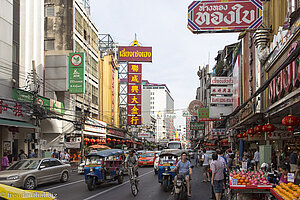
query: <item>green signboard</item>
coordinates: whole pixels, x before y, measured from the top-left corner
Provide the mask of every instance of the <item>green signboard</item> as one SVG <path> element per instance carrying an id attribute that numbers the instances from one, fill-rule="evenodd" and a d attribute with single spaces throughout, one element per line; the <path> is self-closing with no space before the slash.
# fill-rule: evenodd
<path id="1" fill-rule="evenodd" d="M 68 83 L 69 93 L 72 94 L 80 94 L 85 92 L 85 55 L 82 51 L 81 53 L 70 53 L 69 56 L 69 69 L 68 67 L 69 79 Z"/>
<path id="2" fill-rule="evenodd" d="M 205 125 L 204 122 L 190 122 L 190 129 L 193 130 L 204 130 L 205 129 Z"/>
<path id="3" fill-rule="evenodd" d="M 209 108 L 198 108 L 198 119 L 203 118 L 209 118 Z"/>
<path id="4" fill-rule="evenodd" d="M 38 104 L 39 104 L 46 110 L 54 112 L 63 115 L 65 112 L 64 104 L 55 100 L 40 96 L 38 96 L 37 99 Z M 30 103 L 33 103 L 34 94 L 30 92 L 19 89 L 14 89 L 12 90 L 13 98 L 14 99 L 18 101 Z"/>

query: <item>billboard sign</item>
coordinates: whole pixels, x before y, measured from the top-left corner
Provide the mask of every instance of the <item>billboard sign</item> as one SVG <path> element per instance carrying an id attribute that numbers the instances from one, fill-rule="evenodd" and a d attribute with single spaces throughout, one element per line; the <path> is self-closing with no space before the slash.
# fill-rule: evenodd
<path id="1" fill-rule="evenodd" d="M 231 97 L 213 97 L 212 95 L 211 100 L 211 104 L 232 104 L 233 102 L 233 98 Z"/>
<path id="2" fill-rule="evenodd" d="M 141 105 L 128 105 L 128 114 L 131 115 L 141 115 Z"/>
<path id="3" fill-rule="evenodd" d="M 142 65 L 140 64 L 128 64 L 128 73 L 136 73 L 141 74 L 142 72 Z"/>
<path id="4" fill-rule="evenodd" d="M 145 133 L 138 133 L 138 137 L 141 138 L 150 138 L 150 133 L 143 132 Z"/>
<path id="5" fill-rule="evenodd" d="M 212 129 L 211 134 L 211 135 L 216 136 L 224 136 L 226 132 L 226 130 L 224 129 Z"/>
<path id="6" fill-rule="evenodd" d="M 128 85 L 128 92 L 129 96 L 131 94 L 141 94 L 141 85 Z"/>
<path id="7" fill-rule="evenodd" d="M 190 102 L 188 109 L 189 113 L 193 116 L 197 116 L 198 114 L 198 108 L 204 107 L 203 106 L 204 104 L 199 100 L 192 100 L 194 101 Z"/>
<path id="8" fill-rule="evenodd" d="M 190 129 L 193 130 L 204 130 L 205 128 L 205 123 L 203 122 L 190 122 Z"/>
<path id="9" fill-rule="evenodd" d="M 211 80 L 211 85 L 228 85 L 233 84 L 233 78 L 231 77 L 212 77 Z"/>
<path id="10" fill-rule="evenodd" d="M 148 47 L 132 46 L 119 46 L 119 61 L 138 62 L 152 62 L 152 47 Z"/>
<path id="11" fill-rule="evenodd" d="M 142 100 L 141 102 L 141 95 L 128 95 L 128 104 L 141 104 Z"/>
<path id="12" fill-rule="evenodd" d="M 140 74 L 133 74 L 129 73 L 128 76 L 128 83 L 135 83 L 140 84 L 142 81 L 142 75 Z"/>
<path id="13" fill-rule="evenodd" d="M 106 128 L 107 124 L 105 122 L 89 117 L 87 117 L 87 121 L 86 119 L 84 126 L 84 130 L 87 131 L 99 133 L 106 133 Z"/>
<path id="14" fill-rule="evenodd" d="M 141 125 L 142 123 L 141 115 L 135 115 L 133 116 L 128 116 L 128 124 L 131 125 Z"/>
<path id="15" fill-rule="evenodd" d="M 198 108 L 198 118 L 209 118 L 209 108 Z"/>
<path id="16" fill-rule="evenodd" d="M 68 72 L 69 80 L 68 85 L 70 95 L 71 94 L 80 94 L 85 93 L 85 55 L 82 51 L 81 53 L 70 53 L 69 56 L 69 68 Z"/>
<path id="17" fill-rule="evenodd" d="M 226 32 L 243 31 L 249 29 L 255 29 L 259 27 L 262 23 L 263 6 L 261 0 L 228 0 L 224 1 L 216 0 L 203 0 L 199 1 L 194 1 L 189 5 L 188 10 L 188 27 L 193 33 L 212 32 Z"/>
<path id="18" fill-rule="evenodd" d="M 233 88 L 229 86 L 230 87 L 211 87 L 211 94 L 217 95 L 224 94 L 229 94 L 227 95 L 233 94 Z"/>

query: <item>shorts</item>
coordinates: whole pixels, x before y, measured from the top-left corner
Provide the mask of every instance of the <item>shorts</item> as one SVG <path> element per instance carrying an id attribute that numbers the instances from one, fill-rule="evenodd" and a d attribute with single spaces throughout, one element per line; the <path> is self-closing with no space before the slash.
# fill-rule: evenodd
<path id="1" fill-rule="evenodd" d="M 209 165 L 203 165 L 203 173 L 208 173 Z"/>
<path id="2" fill-rule="evenodd" d="M 222 193 L 223 191 L 223 182 L 225 181 L 221 180 L 214 180 L 213 183 L 214 192 L 217 193 Z"/>

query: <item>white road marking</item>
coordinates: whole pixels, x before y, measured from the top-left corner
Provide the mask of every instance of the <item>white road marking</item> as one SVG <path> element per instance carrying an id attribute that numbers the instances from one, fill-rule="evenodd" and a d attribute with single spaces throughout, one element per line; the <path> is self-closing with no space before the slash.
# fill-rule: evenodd
<path id="1" fill-rule="evenodd" d="M 84 200 L 88 200 L 96 197 L 102 194 L 110 191 L 119 187 L 121 187 L 121 186 L 126 184 L 129 183 L 129 180 L 119 185 L 115 186 L 111 188 L 101 192 L 89 197 L 84 199 Z M 150 171 L 144 174 L 139 176 L 139 178 L 140 178 L 148 174 L 153 173 L 153 171 Z"/>
<path id="2" fill-rule="evenodd" d="M 74 184 L 81 182 L 84 182 L 84 180 L 80 180 L 73 182 L 64 184 L 62 185 L 57 186 L 53 187 L 43 190 L 44 191 L 49 191 L 50 190 L 59 188 Z"/>

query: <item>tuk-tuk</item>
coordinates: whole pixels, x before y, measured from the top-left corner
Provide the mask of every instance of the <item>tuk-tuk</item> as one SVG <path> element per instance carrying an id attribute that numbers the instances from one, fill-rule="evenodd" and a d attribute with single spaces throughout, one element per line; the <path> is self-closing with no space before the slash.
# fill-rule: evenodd
<path id="1" fill-rule="evenodd" d="M 124 151 L 120 149 L 109 149 L 107 150 L 98 151 L 96 150 L 92 150 L 86 157 L 85 165 L 84 167 L 85 181 L 89 190 L 91 191 L 94 190 L 95 186 L 100 184 L 103 183 L 115 181 L 117 180 L 119 184 L 123 183 L 124 157 Z"/>
<path id="2" fill-rule="evenodd" d="M 167 150 L 163 150 L 159 156 L 158 169 L 158 182 L 162 184 L 164 191 L 166 192 L 172 189 L 173 187 L 173 182 L 175 175 L 176 177 L 176 172 L 170 172 L 170 170 L 174 169 L 177 163 L 180 159 L 181 153 L 184 151 L 180 150 L 174 150 L 165 149 Z"/>

